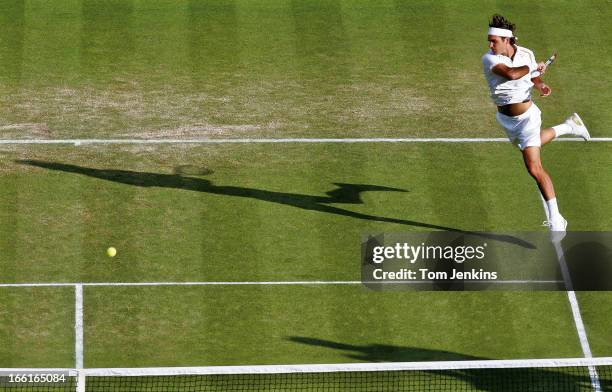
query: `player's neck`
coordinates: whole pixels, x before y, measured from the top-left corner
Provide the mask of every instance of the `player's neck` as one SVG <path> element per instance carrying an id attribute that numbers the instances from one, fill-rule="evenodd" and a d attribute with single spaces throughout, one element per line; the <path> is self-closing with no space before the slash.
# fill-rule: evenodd
<path id="1" fill-rule="evenodd" d="M 507 57 L 508 57 L 513 60 L 514 56 L 516 53 L 516 47 L 515 49 L 514 45 L 509 45 L 509 48 L 507 53 Z"/>

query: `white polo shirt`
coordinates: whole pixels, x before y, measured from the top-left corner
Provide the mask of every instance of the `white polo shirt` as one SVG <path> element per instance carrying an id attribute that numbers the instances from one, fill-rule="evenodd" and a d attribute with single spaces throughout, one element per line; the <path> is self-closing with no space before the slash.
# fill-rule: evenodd
<path id="1" fill-rule="evenodd" d="M 491 51 L 482 56 L 482 61 L 484 74 L 490 89 L 490 95 L 496 105 L 501 106 L 513 103 L 519 103 L 531 98 L 531 89 L 533 85 L 531 78 L 538 75 L 538 73 L 533 74 L 529 72 L 521 78 L 516 80 L 510 80 L 494 73 L 492 69 L 495 65 L 502 63 L 510 67 L 518 67 L 526 65 L 532 70 L 537 69 L 537 63 L 534 55 L 531 50 L 515 45 L 516 52 L 513 60 L 503 55 L 496 55 Z"/>

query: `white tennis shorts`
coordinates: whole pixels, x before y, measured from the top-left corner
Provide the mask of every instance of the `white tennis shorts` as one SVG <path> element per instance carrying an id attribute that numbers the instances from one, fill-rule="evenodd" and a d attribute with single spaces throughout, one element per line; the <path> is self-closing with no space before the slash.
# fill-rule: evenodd
<path id="1" fill-rule="evenodd" d="M 524 150 L 525 148 L 534 146 L 539 147 L 541 146 L 540 134 L 541 128 L 541 110 L 533 103 L 530 108 L 524 113 L 518 116 L 511 117 L 498 112 L 497 113 L 496 118 L 498 122 L 504 129 L 510 141 L 517 146 L 520 150 Z"/>

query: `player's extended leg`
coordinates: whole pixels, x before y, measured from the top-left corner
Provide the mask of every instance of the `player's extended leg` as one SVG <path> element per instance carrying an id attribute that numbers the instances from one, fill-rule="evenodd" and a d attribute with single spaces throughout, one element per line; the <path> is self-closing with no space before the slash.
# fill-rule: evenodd
<path id="1" fill-rule="evenodd" d="M 541 163 L 540 152 L 540 147 L 526 147 L 522 152 L 525 165 L 530 175 L 533 177 L 537 184 L 541 194 L 545 200 L 552 231 L 565 231 L 568 222 L 562 217 L 558 209 L 553 183 L 549 175 L 544 169 Z"/>
<path id="2" fill-rule="evenodd" d="M 541 144 L 542 146 L 548 143 L 558 137 L 568 134 L 581 137 L 586 141 L 590 140 L 590 135 L 580 116 L 576 113 L 574 113 L 561 124 L 541 130 L 540 135 Z"/>

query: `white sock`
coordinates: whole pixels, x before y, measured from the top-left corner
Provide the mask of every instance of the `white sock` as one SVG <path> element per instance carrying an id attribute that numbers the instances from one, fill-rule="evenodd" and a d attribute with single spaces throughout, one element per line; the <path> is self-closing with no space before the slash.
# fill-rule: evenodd
<path id="1" fill-rule="evenodd" d="M 556 197 L 546 201 L 549 213 L 550 220 L 555 220 L 561 217 L 560 213 L 558 209 L 557 201 Z"/>
<path id="2" fill-rule="evenodd" d="M 572 128 L 569 124 L 565 123 L 564 123 L 551 127 L 554 129 L 556 136 L 554 137 L 559 137 L 563 135 L 570 134 L 574 131 L 573 130 Z"/>
<path id="3" fill-rule="evenodd" d="M 541 193 L 538 188 L 538 193 L 540 196 L 545 214 L 546 218 L 546 221 L 550 221 L 550 215 L 547 201 L 546 201 Z"/>

